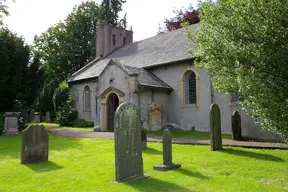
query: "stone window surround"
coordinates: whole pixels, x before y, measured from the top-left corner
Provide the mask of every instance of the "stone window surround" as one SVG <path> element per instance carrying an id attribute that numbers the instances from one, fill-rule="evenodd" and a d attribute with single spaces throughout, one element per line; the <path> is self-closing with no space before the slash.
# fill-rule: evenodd
<path id="1" fill-rule="evenodd" d="M 200 77 L 199 79 L 199 74 L 197 70 L 196 69 L 192 67 L 188 67 L 188 69 L 187 69 L 182 73 L 181 80 L 181 92 L 182 104 L 182 108 L 199 108 L 199 81 Z M 184 82 L 185 80 L 184 81 L 184 76 L 186 72 L 189 72 L 190 71 L 194 72 L 196 80 L 196 103 L 194 104 L 185 104 Z"/>

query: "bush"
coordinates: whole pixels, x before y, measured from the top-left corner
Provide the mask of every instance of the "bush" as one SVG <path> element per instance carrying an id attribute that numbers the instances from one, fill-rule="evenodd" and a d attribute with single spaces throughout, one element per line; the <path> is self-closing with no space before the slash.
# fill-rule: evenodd
<path id="1" fill-rule="evenodd" d="M 73 101 L 74 103 L 73 97 L 70 92 L 67 82 L 62 82 L 59 86 L 55 91 L 53 97 L 53 101 L 54 107 L 56 111 L 56 119 L 57 123 L 61 126 L 70 126 L 71 122 L 72 122 L 77 119 L 77 112 L 73 106 Z"/>
<path id="2" fill-rule="evenodd" d="M 82 119 L 77 119 L 73 121 L 71 121 L 69 126 L 73 127 L 88 128 L 94 127 L 94 122 L 87 121 Z"/>
<path id="3" fill-rule="evenodd" d="M 71 94 L 70 93 L 69 87 L 68 83 L 64 81 L 64 82 L 61 83 L 55 90 L 53 96 L 53 101 L 54 109 L 56 112 L 60 110 L 59 108 L 60 108 L 65 105 L 66 105 L 66 102 L 69 98 Z"/>
<path id="4" fill-rule="evenodd" d="M 56 115 L 56 119 L 57 123 L 61 126 L 69 126 L 77 117 L 77 112 L 72 106 L 72 104 L 73 100 L 71 94 L 68 99 L 63 105 L 59 107 L 57 112 Z"/>

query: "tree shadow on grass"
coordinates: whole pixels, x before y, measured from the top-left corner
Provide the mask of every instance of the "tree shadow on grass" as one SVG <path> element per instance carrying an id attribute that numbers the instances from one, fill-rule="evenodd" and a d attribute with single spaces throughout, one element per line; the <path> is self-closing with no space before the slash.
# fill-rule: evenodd
<path id="1" fill-rule="evenodd" d="M 224 148 L 221 150 L 218 151 L 221 152 L 227 153 L 233 155 L 246 157 L 253 158 L 258 160 L 262 160 L 278 162 L 283 162 L 285 161 L 281 158 L 273 155 L 267 154 L 258 153 L 250 151 L 246 151 L 238 149 L 226 148 Z"/>
<path id="2" fill-rule="evenodd" d="M 176 172 L 178 172 L 184 175 L 191 177 L 195 177 L 199 178 L 203 180 L 208 179 L 210 179 L 210 177 L 204 175 L 199 172 L 193 172 L 189 170 L 181 168 L 181 169 L 176 170 Z"/>
<path id="3" fill-rule="evenodd" d="M 22 164 L 25 166 L 31 169 L 35 172 L 48 172 L 58 170 L 64 168 L 63 166 L 58 165 L 55 163 L 51 161 L 45 161 L 47 162 L 43 162 L 38 164 Z"/>
<path id="4" fill-rule="evenodd" d="M 164 181 L 153 178 L 150 177 L 150 178 L 134 181 L 126 182 L 125 184 L 130 186 L 135 189 L 139 191 L 145 192 L 148 191 L 168 191 L 187 192 L 192 192 L 192 190 L 186 188 L 170 182 L 166 181 Z"/>
<path id="5" fill-rule="evenodd" d="M 148 147 L 142 150 L 143 153 L 151 154 L 155 154 L 159 155 L 162 154 L 162 151 L 160 151 L 156 149 Z"/>

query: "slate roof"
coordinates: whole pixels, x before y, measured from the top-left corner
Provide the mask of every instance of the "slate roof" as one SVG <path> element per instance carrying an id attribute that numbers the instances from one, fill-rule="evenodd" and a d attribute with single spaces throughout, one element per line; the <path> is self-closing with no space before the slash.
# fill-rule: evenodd
<path id="1" fill-rule="evenodd" d="M 139 73 L 139 83 L 143 85 L 167 88 L 172 88 L 162 81 L 157 77 L 151 73 L 144 69 L 155 66 L 183 60 L 195 58 L 195 57 L 187 53 L 188 45 L 187 40 L 184 34 L 184 29 L 181 29 L 152 37 L 141 41 L 128 44 L 120 48 L 103 59 L 102 60 L 96 59 L 91 62 L 81 69 L 75 73 L 69 78 L 68 82 L 72 82 L 91 78 L 95 78 L 99 76 L 111 60 L 121 64 L 123 66 L 129 71 L 133 71 Z M 192 25 L 188 27 L 193 30 L 196 30 L 200 27 L 200 23 Z"/>

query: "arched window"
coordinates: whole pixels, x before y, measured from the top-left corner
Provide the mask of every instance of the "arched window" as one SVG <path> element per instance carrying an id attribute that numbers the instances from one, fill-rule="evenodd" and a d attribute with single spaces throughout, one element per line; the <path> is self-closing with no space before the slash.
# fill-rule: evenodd
<path id="1" fill-rule="evenodd" d="M 186 72 L 185 71 L 183 80 L 184 86 L 184 104 L 197 104 L 197 93 L 196 78 L 196 74 L 191 70 L 190 70 Z"/>
<path id="2" fill-rule="evenodd" d="M 91 91 L 89 87 L 87 85 L 84 89 L 84 111 L 91 111 Z"/>

